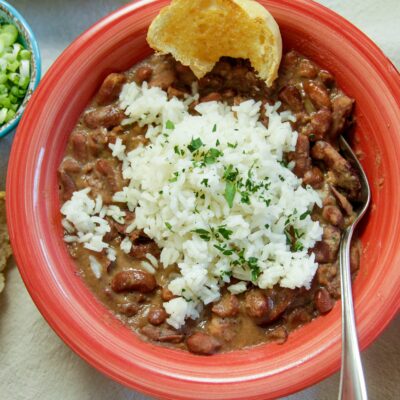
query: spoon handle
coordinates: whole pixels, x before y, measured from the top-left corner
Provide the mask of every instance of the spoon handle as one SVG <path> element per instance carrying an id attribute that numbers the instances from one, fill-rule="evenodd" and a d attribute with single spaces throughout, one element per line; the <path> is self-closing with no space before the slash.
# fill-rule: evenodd
<path id="1" fill-rule="evenodd" d="M 357 336 L 352 295 L 350 263 L 350 247 L 354 226 L 350 226 L 344 233 L 341 241 L 339 263 L 340 261 L 341 287 L 342 321 L 342 358 L 339 393 L 338 400 L 367 400 L 368 398 L 360 354 Z"/>

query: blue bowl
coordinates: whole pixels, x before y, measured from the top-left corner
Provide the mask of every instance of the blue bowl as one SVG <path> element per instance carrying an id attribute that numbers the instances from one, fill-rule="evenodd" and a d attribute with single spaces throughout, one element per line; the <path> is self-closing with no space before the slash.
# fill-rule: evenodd
<path id="1" fill-rule="evenodd" d="M 16 26 L 19 32 L 19 36 L 18 41 L 32 53 L 31 62 L 31 77 L 27 92 L 23 101 L 18 109 L 14 118 L 4 125 L 0 126 L 0 138 L 8 134 L 16 128 L 28 102 L 33 92 L 39 83 L 41 75 L 41 57 L 37 41 L 32 30 L 24 18 L 13 6 L 2 0 L 0 0 L 0 23 L 10 23 Z"/>

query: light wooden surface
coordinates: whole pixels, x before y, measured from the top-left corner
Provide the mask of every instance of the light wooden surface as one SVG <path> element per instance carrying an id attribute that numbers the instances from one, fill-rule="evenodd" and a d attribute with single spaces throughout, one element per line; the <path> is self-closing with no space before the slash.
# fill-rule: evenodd
<path id="1" fill-rule="evenodd" d="M 0 297 L 0 398 L 10 400 L 51 400 L 55 399 L 70 400 L 107 400 L 111 399 L 138 400 L 150 398 L 125 388 L 105 377 L 75 355 L 53 332 L 42 317 L 31 300 L 22 282 L 16 267 L 11 263 L 8 270 L 6 291 Z M 33 0 L 8 0 L 23 13 L 37 35 L 42 53 L 44 72 L 68 44 L 80 33 L 101 17 L 127 2 L 119 0 Z M 374 40 L 399 67 L 400 63 L 400 0 L 395 0 L 321 0 L 320 2 L 330 7 L 354 23 Z M 371 400 L 387 400 L 399 398 L 400 386 L 400 344 L 399 339 L 400 319 L 396 318 L 375 343 L 362 353 Z M 339 376 L 335 374 L 317 385 L 288 397 L 287 400 L 329 400 L 337 398 Z M 13 139 L 13 133 L 0 141 L 0 190 L 4 188 L 8 155 Z"/>

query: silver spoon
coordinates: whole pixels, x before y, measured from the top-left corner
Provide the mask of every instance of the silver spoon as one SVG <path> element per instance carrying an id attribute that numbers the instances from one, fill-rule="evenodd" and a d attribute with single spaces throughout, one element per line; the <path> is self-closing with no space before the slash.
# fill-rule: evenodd
<path id="1" fill-rule="evenodd" d="M 340 265 L 341 285 L 342 323 L 342 358 L 339 393 L 339 400 L 368 400 L 366 386 L 360 354 L 357 336 L 352 295 L 350 264 L 350 247 L 352 236 L 356 226 L 365 213 L 369 205 L 371 196 L 370 189 L 367 178 L 359 161 L 346 140 L 340 137 L 339 144 L 344 155 L 351 163 L 358 173 L 361 183 L 361 189 L 360 202 L 355 210 L 356 217 L 353 223 L 347 227 L 342 236 L 339 258 Z"/>

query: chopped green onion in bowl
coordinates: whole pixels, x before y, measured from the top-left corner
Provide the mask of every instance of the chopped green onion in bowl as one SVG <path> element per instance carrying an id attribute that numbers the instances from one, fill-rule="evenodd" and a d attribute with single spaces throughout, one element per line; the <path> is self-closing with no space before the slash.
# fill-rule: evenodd
<path id="1" fill-rule="evenodd" d="M 18 41 L 18 30 L 13 24 L 4 24 L 0 26 L 0 126 L 10 121 L 15 115 L 26 94 L 30 80 L 30 66 L 31 52 L 25 49 Z"/>

